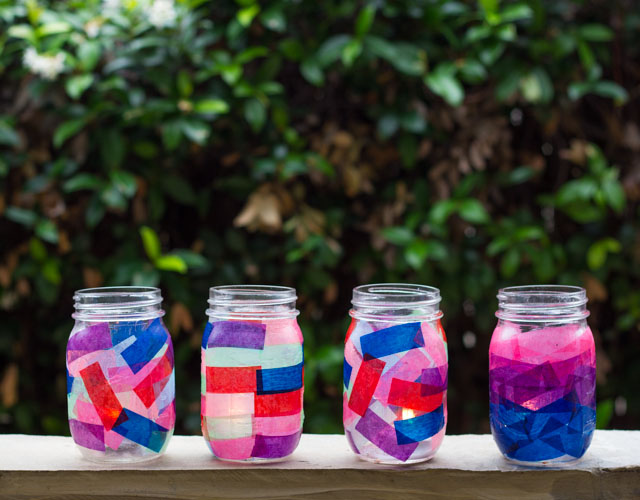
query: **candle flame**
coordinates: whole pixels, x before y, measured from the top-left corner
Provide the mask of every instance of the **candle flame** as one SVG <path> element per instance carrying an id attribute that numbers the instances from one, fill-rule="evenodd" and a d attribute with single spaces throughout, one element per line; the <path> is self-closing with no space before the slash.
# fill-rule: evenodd
<path id="1" fill-rule="evenodd" d="M 402 420 L 405 420 L 410 419 L 415 417 L 415 413 L 412 409 L 404 408 L 402 410 Z"/>

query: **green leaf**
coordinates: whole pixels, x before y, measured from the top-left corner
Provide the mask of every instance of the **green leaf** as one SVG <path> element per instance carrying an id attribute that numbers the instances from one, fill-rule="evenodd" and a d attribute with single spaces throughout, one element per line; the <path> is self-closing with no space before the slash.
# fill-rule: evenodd
<path id="1" fill-rule="evenodd" d="M 616 83 L 611 81 L 602 80 L 594 83 L 591 89 L 592 93 L 605 97 L 613 99 L 618 104 L 622 104 L 628 101 L 629 95 L 625 89 Z"/>
<path id="2" fill-rule="evenodd" d="M 514 276 L 518 269 L 520 262 L 520 255 L 519 251 L 515 248 L 511 248 L 506 252 L 501 261 L 500 269 L 502 274 L 505 278 L 510 278 Z"/>
<path id="3" fill-rule="evenodd" d="M 326 40 L 319 48 L 315 55 L 315 59 L 320 67 L 324 68 L 337 61 L 341 57 L 343 49 L 352 38 L 351 36 L 343 34 L 336 35 Z"/>
<path id="4" fill-rule="evenodd" d="M 162 125 L 162 137 L 164 146 L 167 150 L 172 151 L 176 149 L 180 143 L 182 136 L 182 126 L 181 121 L 177 120 L 167 122 Z"/>
<path id="5" fill-rule="evenodd" d="M 87 173 L 79 173 L 66 181 L 63 185 L 63 192 L 69 193 L 81 190 L 97 190 L 104 186 L 104 181 L 93 174 Z"/>
<path id="6" fill-rule="evenodd" d="M 613 210 L 620 214 L 624 210 L 626 199 L 625 192 L 619 181 L 616 179 L 608 179 L 604 181 L 601 187 L 603 193 L 606 201 Z"/>
<path id="7" fill-rule="evenodd" d="M 106 210 L 104 203 L 102 201 L 100 196 L 96 192 L 92 197 L 88 204 L 87 209 L 85 213 L 85 218 L 87 225 L 91 228 L 96 227 L 104 217 Z"/>
<path id="8" fill-rule="evenodd" d="M 612 238 L 608 237 L 599 240 L 591 245 L 587 253 L 587 262 L 590 269 L 595 271 L 603 266 L 606 260 L 608 253 L 619 253 L 621 250 L 621 246 L 620 242 Z"/>
<path id="9" fill-rule="evenodd" d="M 55 285 L 59 285 L 61 283 L 62 279 L 58 262 L 53 259 L 47 259 L 44 263 L 41 269 L 41 273 L 46 280 Z"/>
<path id="10" fill-rule="evenodd" d="M 403 246 L 408 244 L 414 239 L 414 235 L 412 231 L 406 227 L 400 226 L 396 226 L 394 227 L 389 227 L 381 229 L 381 235 L 388 241 L 393 244 Z"/>
<path id="11" fill-rule="evenodd" d="M 487 71 L 483 65 L 476 59 L 466 58 L 463 63 L 459 70 L 461 78 L 466 82 L 472 84 L 477 84 L 482 82 L 486 80 L 488 75 Z"/>
<path id="12" fill-rule="evenodd" d="M 85 125 L 85 118 L 79 118 L 66 121 L 59 125 L 56 129 L 53 136 L 53 144 L 55 148 L 59 148 L 63 145 L 65 141 L 78 133 Z"/>
<path id="13" fill-rule="evenodd" d="M 449 199 L 440 201 L 434 204 L 429 213 L 429 218 L 430 222 L 437 225 L 441 225 L 445 223 L 447 219 L 455 210 L 457 206 L 457 202 L 454 200 Z"/>
<path id="14" fill-rule="evenodd" d="M 260 20 L 265 27 L 279 33 L 282 33 L 286 31 L 286 19 L 282 11 L 280 6 L 274 6 L 264 11 L 260 16 Z"/>
<path id="15" fill-rule="evenodd" d="M 29 247 L 30 253 L 34 260 L 40 262 L 44 261 L 47 257 L 47 250 L 45 246 L 38 238 L 32 237 L 29 243 Z"/>
<path id="16" fill-rule="evenodd" d="M 136 177 L 129 172 L 122 170 L 112 170 L 109 175 L 113 186 L 125 196 L 129 198 L 133 197 L 137 190 L 137 186 Z"/>
<path id="17" fill-rule="evenodd" d="M 76 100 L 90 87 L 94 80 L 93 75 L 89 74 L 79 75 L 70 77 L 65 83 L 65 88 L 68 94 L 72 99 Z"/>
<path id="18" fill-rule="evenodd" d="M 72 26 L 66 22 L 62 21 L 54 21 L 43 25 L 36 29 L 36 36 L 41 37 L 64 33 L 71 32 Z"/>
<path id="19" fill-rule="evenodd" d="M 54 244 L 58 242 L 58 231 L 56 226 L 54 222 L 48 219 L 42 219 L 38 221 L 35 227 L 35 232 L 37 236 L 43 240 Z"/>
<path id="20" fill-rule="evenodd" d="M 613 416 L 614 408 L 614 403 L 612 399 L 607 399 L 597 404 L 596 411 L 596 429 L 606 429 L 610 424 L 611 420 Z"/>
<path id="21" fill-rule="evenodd" d="M 253 20 L 260 11 L 260 7 L 258 4 L 254 4 L 238 11 L 236 18 L 240 25 L 246 28 L 251 24 Z"/>
<path id="22" fill-rule="evenodd" d="M 578 32 L 582 38 L 588 41 L 595 42 L 605 42 L 610 40 L 613 38 L 614 34 L 613 30 L 606 26 L 601 24 L 592 23 L 582 25 L 578 28 Z"/>
<path id="23" fill-rule="evenodd" d="M 125 136 L 125 131 L 119 128 L 109 128 L 101 133 L 99 145 L 101 158 L 104 165 L 109 169 L 114 169 L 121 166 L 125 158 L 127 146 Z"/>
<path id="24" fill-rule="evenodd" d="M 350 67 L 360 55 L 362 52 L 362 44 L 360 40 L 356 39 L 351 39 L 343 48 L 341 57 L 343 63 L 346 67 Z"/>
<path id="25" fill-rule="evenodd" d="M 383 139 L 387 139 L 397 132 L 399 126 L 399 122 L 398 118 L 395 114 L 389 113 L 381 116 L 377 123 L 377 128 L 378 132 Z"/>
<path id="26" fill-rule="evenodd" d="M 8 36 L 16 38 L 23 39 L 30 41 L 34 46 L 37 41 L 36 35 L 32 27 L 26 24 L 21 24 L 17 25 L 10 25 L 7 31 Z"/>
<path id="27" fill-rule="evenodd" d="M 424 81 L 431 91 L 443 98 L 446 102 L 452 106 L 459 106 L 464 101 L 464 90 L 462 86 L 455 76 L 455 67 L 448 63 L 440 63 L 434 70 L 425 77 Z"/>
<path id="28" fill-rule="evenodd" d="M 100 43 L 96 41 L 85 41 L 78 46 L 77 56 L 81 69 L 86 72 L 89 72 L 93 70 L 97 64 L 100 58 L 102 50 Z"/>
<path id="29" fill-rule="evenodd" d="M 306 58 L 300 66 L 300 71 L 302 75 L 307 81 L 316 86 L 322 86 L 324 83 L 324 74 L 322 69 L 318 63 L 315 58 Z"/>
<path id="30" fill-rule="evenodd" d="M 194 105 L 194 112 L 202 114 L 223 114 L 228 112 L 230 108 L 228 103 L 221 99 L 210 98 L 197 101 Z"/>
<path id="31" fill-rule="evenodd" d="M 177 255 L 168 254 L 161 256 L 154 261 L 155 267 L 161 270 L 177 272 L 182 274 L 186 273 L 188 269 L 187 265 L 183 259 Z"/>
<path id="32" fill-rule="evenodd" d="M 409 266 L 417 270 L 424 264 L 429 252 L 429 247 L 428 242 L 420 238 L 415 238 L 405 249 L 404 256 Z"/>
<path id="33" fill-rule="evenodd" d="M 8 206 L 4 212 L 4 216 L 8 219 L 12 221 L 25 226 L 30 227 L 34 225 L 38 219 L 37 215 L 34 211 L 13 206 Z"/>
<path id="34" fill-rule="evenodd" d="M 19 136 L 13 127 L 8 120 L 4 120 L 0 119 L 0 145 L 13 146 L 19 145 L 20 141 Z"/>
<path id="35" fill-rule="evenodd" d="M 190 184 L 183 176 L 173 175 L 166 175 L 166 174 L 161 177 L 161 182 L 160 182 L 164 192 L 170 197 L 180 203 L 187 205 L 194 205 L 197 199 L 197 195 Z"/>
<path id="36" fill-rule="evenodd" d="M 142 226 L 139 231 L 143 244 L 146 253 L 150 260 L 155 262 L 161 255 L 161 246 L 159 238 L 154 230 L 147 226 Z"/>
<path id="37" fill-rule="evenodd" d="M 546 71 L 543 68 L 539 67 L 533 70 L 521 80 L 520 87 L 523 97 L 528 101 L 534 103 L 547 103 L 551 101 L 553 97 L 554 91 L 552 82 Z"/>
<path id="38" fill-rule="evenodd" d="M 196 143 L 201 145 L 205 143 L 209 137 L 211 131 L 210 126 L 206 123 L 198 120 L 189 119 L 181 121 L 181 128 L 186 137 Z"/>
<path id="39" fill-rule="evenodd" d="M 489 215 L 481 202 L 475 199 L 470 198 L 462 201 L 459 206 L 458 211 L 461 218 L 473 224 L 484 224 L 490 221 Z"/>
<path id="40" fill-rule="evenodd" d="M 176 86 L 178 93 L 182 98 L 186 98 L 190 97 L 194 89 L 190 73 L 183 69 L 178 72 L 176 80 Z"/>
<path id="41" fill-rule="evenodd" d="M 172 252 L 172 255 L 176 255 L 182 259 L 186 264 L 189 269 L 194 269 L 203 268 L 208 265 L 208 260 L 201 255 L 193 251 L 180 249 Z"/>
<path id="42" fill-rule="evenodd" d="M 258 98 L 253 98 L 246 101 L 244 105 L 244 114 L 245 118 L 250 125 L 253 131 L 257 132 L 261 130 L 266 120 L 266 109 L 263 103 Z"/>
<path id="43" fill-rule="evenodd" d="M 376 9 L 375 5 L 366 5 L 360 12 L 356 20 L 355 27 L 355 33 L 357 37 L 362 37 L 369 32 L 375 17 Z"/>
<path id="44" fill-rule="evenodd" d="M 511 22 L 520 20 L 531 19 L 534 14 L 532 9 L 529 5 L 522 3 L 516 3 L 518 4 L 507 5 L 500 13 L 500 15 L 502 22 Z"/>

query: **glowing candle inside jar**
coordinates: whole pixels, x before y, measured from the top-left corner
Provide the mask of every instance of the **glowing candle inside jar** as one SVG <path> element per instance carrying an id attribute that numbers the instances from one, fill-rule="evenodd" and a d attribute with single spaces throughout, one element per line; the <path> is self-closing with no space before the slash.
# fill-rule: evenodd
<path id="1" fill-rule="evenodd" d="M 410 419 L 415 417 L 415 413 L 414 410 L 406 408 L 403 408 L 402 411 L 402 420 L 405 420 Z"/>

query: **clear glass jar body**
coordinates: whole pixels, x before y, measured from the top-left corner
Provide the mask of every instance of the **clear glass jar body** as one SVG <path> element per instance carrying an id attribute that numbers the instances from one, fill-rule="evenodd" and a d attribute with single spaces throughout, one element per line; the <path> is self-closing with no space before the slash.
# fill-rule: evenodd
<path id="1" fill-rule="evenodd" d="M 296 448 L 300 439 L 304 417 L 303 408 L 303 336 L 296 319 L 299 312 L 295 309 L 296 292 L 294 288 L 257 285 L 211 287 L 208 313 L 209 319 L 203 337 L 201 371 L 201 416 L 202 432 L 209 447 L 216 458 L 229 461 L 256 462 L 276 461 L 289 456 Z"/>
<path id="2" fill-rule="evenodd" d="M 343 421 L 346 437 L 352 449 L 359 457 L 372 462 L 390 464 L 405 464 L 421 462 L 432 458 L 441 444 L 445 433 L 447 417 L 447 385 L 448 357 L 446 336 L 440 322 L 442 314 L 439 310 L 440 294 L 438 289 L 422 285 L 394 284 L 361 285 L 354 289 L 350 314 L 352 318 L 345 342 L 343 410 Z"/>
<path id="3" fill-rule="evenodd" d="M 101 462 L 137 462 L 156 458 L 163 453 L 174 431 L 175 421 L 175 384 L 173 348 L 171 338 L 162 320 L 160 289 L 148 287 L 107 287 L 81 290 L 74 294 L 76 312 L 72 315 L 76 321 L 69 338 L 66 351 L 68 415 L 71 435 L 85 458 Z"/>
<path id="4" fill-rule="evenodd" d="M 492 433 L 501 452 L 509 460 L 528 465 L 553 465 L 577 460 L 585 453 L 591 441 L 595 425 L 595 377 L 596 359 L 593 335 L 587 324 L 586 294 L 583 288 L 549 285 L 504 288 L 499 293 L 498 323 L 492 337 L 489 351 L 490 419 Z"/>

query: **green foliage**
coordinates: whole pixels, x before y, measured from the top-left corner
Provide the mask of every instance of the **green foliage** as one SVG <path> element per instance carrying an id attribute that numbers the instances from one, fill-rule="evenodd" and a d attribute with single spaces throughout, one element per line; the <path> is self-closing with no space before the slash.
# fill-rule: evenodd
<path id="1" fill-rule="evenodd" d="M 505 285 L 549 282 L 586 285 L 591 299 L 591 321 L 600 351 L 598 426 L 637 426 L 640 418 L 638 354 L 640 314 L 640 215 L 636 158 L 640 148 L 637 89 L 640 19 L 630 5 L 617 5 L 615 15 L 604 5 L 573 1 L 441 0 L 286 2 L 180 0 L 162 19 L 151 15 L 152 1 L 0 1 L 0 240 L 0 306 L 5 314 L 0 325 L 0 430 L 27 432 L 65 432 L 63 351 L 71 325 L 71 297 L 76 288 L 105 285 L 161 285 L 176 350 L 179 432 L 199 432 L 199 351 L 208 286 L 227 283 L 274 283 L 297 287 L 306 355 L 306 431 L 340 432 L 342 346 L 351 288 L 359 283 L 407 281 L 441 287 L 451 359 L 449 428 L 454 432 L 488 431 L 486 351 L 495 320 L 496 290 Z M 477 333 L 475 348 L 467 350 L 460 340 L 465 330 Z M 611 401 L 627 398 L 628 415 L 616 415 Z"/>

